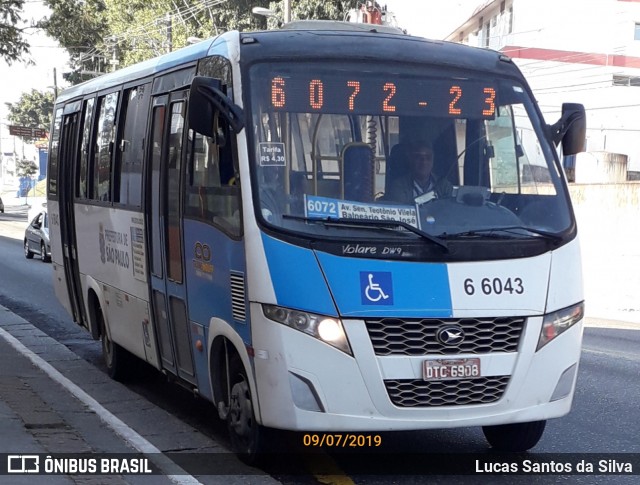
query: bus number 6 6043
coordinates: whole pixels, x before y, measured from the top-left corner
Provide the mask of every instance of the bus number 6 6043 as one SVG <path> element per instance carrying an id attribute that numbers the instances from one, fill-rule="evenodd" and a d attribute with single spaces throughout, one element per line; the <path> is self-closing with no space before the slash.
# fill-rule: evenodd
<path id="1" fill-rule="evenodd" d="M 522 279 L 518 277 L 502 279 L 498 277 L 492 278 L 485 277 L 481 279 L 479 285 L 471 278 L 464 279 L 464 290 L 467 295 L 471 296 L 476 293 L 476 286 L 478 286 L 481 292 L 485 295 L 499 295 L 504 293 L 520 295 L 524 293 L 524 287 Z"/>

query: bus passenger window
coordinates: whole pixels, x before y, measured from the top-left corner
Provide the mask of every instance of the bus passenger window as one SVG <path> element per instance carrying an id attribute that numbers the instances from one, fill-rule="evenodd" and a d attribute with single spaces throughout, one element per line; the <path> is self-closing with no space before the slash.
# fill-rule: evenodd
<path id="1" fill-rule="evenodd" d="M 116 155 L 114 202 L 137 207 L 142 206 L 142 169 L 144 154 L 144 134 L 147 124 L 150 94 L 150 89 L 147 84 L 126 90 L 123 100 L 123 114 L 125 118 L 122 130 L 118 140 L 118 149 Z"/>
<path id="2" fill-rule="evenodd" d="M 76 197 L 83 199 L 87 198 L 88 192 L 88 168 L 90 152 L 92 130 L 91 130 L 95 98 L 85 100 L 81 132 L 81 141 L 80 158 L 78 170 L 79 171 L 78 176 Z"/>
<path id="3" fill-rule="evenodd" d="M 115 119 L 119 93 L 115 92 L 99 98 L 99 115 L 97 127 L 96 146 L 93 163 L 93 193 L 92 199 L 103 201 L 110 201 L 112 158 L 115 139 Z"/>
<path id="4" fill-rule="evenodd" d="M 62 107 L 56 110 L 55 115 L 50 149 L 48 173 L 49 174 L 48 181 L 48 192 L 49 196 L 57 196 L 58 165 L 58 152 L 60 136 L 60 132 L 63 112 Z"/>

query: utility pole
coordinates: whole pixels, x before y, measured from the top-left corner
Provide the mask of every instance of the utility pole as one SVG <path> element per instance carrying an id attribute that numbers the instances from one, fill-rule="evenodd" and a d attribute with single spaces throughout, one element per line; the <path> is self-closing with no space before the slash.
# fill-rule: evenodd
<path id="1" fill-rule="evenodd" d="M 165 19 L 166 24 L 167 28 L 166 32 L 167 36 L 167 53 L 173 52 L 172 51 L 172 17 L 170 13 L 167 13 Z"/>
<path id="2" fill-rule="evenodd" d="M 291 22 L 291 0 L 284 0 L 284 23 L 288 23 Z"/>
<path id="3" fill-rule="evenodd" d="M 116 36 L 112 36 L 108 39 L 112 42 L 111 49 L 112 47 L 112 58 L 109 62 L 109 63 L 112 67 L 112 72 L 115 72 L 117 69 L 118 64 L 119 66 L 119 61 L 117 55 L 117 40 Z"/>
<path id="4" fill-rule="evenodd" d="M 57 71 L 55 67 L 53 69 L 53 79 L 54 85 L 53 83 L 55 99 L 58 95 L 57 76 Z"/>

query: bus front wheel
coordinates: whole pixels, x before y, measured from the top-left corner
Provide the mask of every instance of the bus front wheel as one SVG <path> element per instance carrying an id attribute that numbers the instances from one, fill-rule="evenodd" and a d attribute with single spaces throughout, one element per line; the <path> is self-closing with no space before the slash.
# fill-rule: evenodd
<path id="1" fill-rule="evenodd" d="M 231 357 L 229 365 L 230 393 L 227 420 L 232 449 L 245 463 L 256 464 L 259 460 L 259 454 L 264 451 L 265 434 L 266 430 L 256 422 L 248 376 L 238 355 Z"/>
<path id="2" fill-rule="evenodd" d="M 534 447 L 540 441 L 546 425 L 546 420 L 539 421 L 490 426 L 485 426 L 482 428 L 486 439 L 493 448 L 499 451 L 512 452 L 524 452 Z"/>

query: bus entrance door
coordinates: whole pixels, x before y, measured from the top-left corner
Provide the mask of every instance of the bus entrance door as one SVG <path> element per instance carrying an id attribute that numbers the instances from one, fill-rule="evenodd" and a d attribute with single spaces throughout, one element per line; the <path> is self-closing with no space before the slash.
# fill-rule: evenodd
<path id="1" fill-rule="evenodd" d="M 74 184 L 68 183 L 60 183 L 59 188 L 60 227 L 62 247 L 63 264 L 67 285 L 67 289 L 70 300 L 73 320 L 77 323 L 88 327 L 84 309 L 77 252 L 77 239 L 75 229 L 74 196 Z M 78 126 L 80 113 L 78 112 L 65 115 L 62 124 L 63 128 L 60 143 L 60 159 L 65 162 L 60 164 L 59 180 L 68 181 L 76 180 L 74 170 L 76 166 L 76 150 Z"/>
<path id="2" fill-rule="evenodd" d="M 184 117 L 186 110 L 186 92 L 156 97 L 153 102 L 152 134 L 148 180 L 150 187 L 146 212 L 151 273 L 151 294 L 153 318 L 163 369 L 193 384 L 196 382 L 191 346 L 184 279 L 182 236 L 182 217 L 181 210 L 182 190 L 180 182 L 183 153 Z"/>

